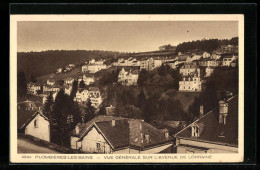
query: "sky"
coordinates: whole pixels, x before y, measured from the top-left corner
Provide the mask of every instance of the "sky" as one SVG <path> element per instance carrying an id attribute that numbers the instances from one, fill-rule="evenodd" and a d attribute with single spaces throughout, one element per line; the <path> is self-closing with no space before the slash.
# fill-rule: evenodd
<path id="1" fill-rule="evenodd" d="M 51 50 L 104 50 L 126 52 L 141 52 L 158 50 L 159 46 L 166 45 L 166 44 L 177 45 L 182 42 L 197 40 L 214 38 L 223 39 L 228 39 L 238 36 L 238 22 L 234 21 L 133 21 L 55 21 L 19 21 L 17 29 L 17 46 L 18 52 L 40 51 Z"/>

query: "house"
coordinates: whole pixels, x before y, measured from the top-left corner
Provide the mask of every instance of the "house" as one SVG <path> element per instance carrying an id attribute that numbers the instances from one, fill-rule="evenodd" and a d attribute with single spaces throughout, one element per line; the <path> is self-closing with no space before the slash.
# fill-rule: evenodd
<path id="1" fill-rule="evenodd" d="M 189 56 L 187 57 L 185 62 L 188 63 L 190 63 L 194 60 L 190 57 L 192 56 Z"/>
<path id="2" fill-rule="evenodd" d="M 213 67 L 217 67 L 221 65 L 221 60 L 217 59 L 213 59 L 207 58 L 206 59 L 202 59 L 198 61 L 200 67 L 201 66 L 208 67 L 208 66 Z"/>
<path id="3" fill-rule="evenodd" d="M 235 60 L 236 58 L 237 60 L 237 56 L 230 54 L 223 54 L 222 57 L 223 61 L 222 62 L 222 66 L 229 66 L 227 67 L 231 66 L 231 62 Z"/>
<path id="4" fill-rule="evenodd" d="M 82 72 L 96 73 L 97 72 L 103 69 L 106 69 L 107 68 L 105 64 L 97 65 L 99 64 L 95 64 L 91 65 L 86 65 L 82 66 Z"/>
<path id="5" fill-rule="evenodd" d="M 65 85 L 64 90 L 65 94 L 70 95 L 72 90 L 72 85 Z"/>
<path id="6" fill-rule="evenodd" d="M 209 58 L 210 57 L 210 53 L 206 52 L 205 51 L 202 55 L 203 58 Z"/>
<path id="7" fill-rule="evenodd" d="M 97 109 L 99 107 L 102 102 L 102 98 L 101 93 L 99 89 L 95 87 L 89 87 L 89 98 L 91 102 L 91 105 L 95 108 Z"/>
<path id="8" fill-rule="evenodd" d="M 45 102 L 46 102 L 49 95 L 52 94 L 52 97 L 55 102 L 56 97 L 58 93 L 59 92 L 46 92 L 42 94 L 41 95 L 42 99 L 42 103 L 45 104 Z"/>
<path id="9" fill-rule="evenodd" d="M 121 83 L 121 84 L 126 86 L 137 85 L 138 75 L 139 74 L 137 70 L 131 71 L 131 69 L 128 71 L 126 71 L 123 67 L 122 70 L 119 72 L 118 77 L 118 82 Z"/>
<path id="10" fill-rule="evenodd" d="M 64 78 L 64 83 L 67 85 L 72 85 L 74 81 L 74 78 L 70 77 L 69 77 L 65 79 Z"/>
<path id="11" fill-rule="evenodd" d="M 179 81 L 179 91 L 183 91 L 192 92 L 201 91 L 202 89 L 202 83 L 201 79 L 196 72 L 194 75 L 189 75 L 183 76 L 183 77 L 182 81 Z"/>
<path id="12" fill-rule="evenodd" d="M 196 71 L 198 75 L 199 78 L 200 76 L 200 68 L 195 64 L 197 63 L 185 63 L 184 65 L 180 67 L 179 72 L 182 76 L 193 75 Z"/>
<path id="13" fill-rule="evenodd" d="M 131 57 L 126 60 L 122 58 L 118 59 L 118 61 L 112 64 L 115 66 L 140 66 L 140 61 L 139 61 L 136 59 Z"/>
<path id="14" fill-rule="evenodd" d="M 51 86 L 55 84 L 55 80 L 53 79 L 48 79 L 47 81 L 47 85 L 50 85 Z"/>
<path id="15" fill-rule="evenodd" d="M 17 106 L 19 110 L 20 109 L 29 110 L 33 110 L 38 111 L 36 110 L 41 110 L 43 106 L 41 102 L 33 101 L 25 100 L 27 101 L 18 102 Z"/>
<path id="16" fill-rule="evenodd" d="M 74 101 L 79 102 L 86 102 L 88 100 L 89 96 L 89 91 L 85 89 L 78 89 L 78 90 L 74 99 Z"/>
<path id="17" fill-rule="evenodd" d="M 152 57 L 148 59 L 142 59 L 140 62 L 140 71 L 141 69 L 145 69 L 149 71 L 150 71 L 161 66 L 164 62 L 164 59 L 163 59 L 159 57 Z"/>
<path id="18" fill-rule="evenodd" d="M 238 96 L 234 96 L 226 100 L 219 101 L 219 106 L 204 115 L 202 109 L 200 118 L 199 118 L 174 135 L 176 139 L 177 154 L 188 153 L 238 153 Z"/>
<path id="19" fill-rule="evenodd" d="M 169 43 L 168 45 L 164 45 L 159 47 L 160 52 L 161 51 L 172 50 L 176 50 L 176 46 L 171 46 Z"/>
<path id="20" fill-rule="evenodd" d="M 208 66 L 205 70 L 205 74 L 206 72 L 205 77 L 210 77 L 211 76 L 213 72 L 216 67 L 210 67 Z"/>
<path id="21" fill-rule="evenodd" d="M 126 118 L 118 117 L 108 116 L 102 115 L 98 115 L 100 116 L 97 116 L 88 122 L 84 123 L 80 123 L 76 126 L 74 130 L 70 132 L 70 140 L 71 148 L 74 149 L 81 149 L 81 141 L 78 141 L 80 137 L 85 135 L 86 133 L 95 122 L 101 122 L 106 121 L 119 120 L 124 119 Z"/>
<path id="22" fill-rule="evenodd" d="M 47 117 L 45 116 L 40 112 L 39 111 L 35 112 L 29 112 L 19 111 L 18 109 L 17 122 L 18 132 L 23 133 L 24 133 L 27 135 L 33 136 L 40 139 L 47 141 L 50 141 L 50 124 Z"/>
<path id="23" fill-rule="evenodd" d="M 39 84 L 30 82 L 30 83 L 27 84 L 27 93 L 30 94 L 37 95 L 39 90 L 41 90 L 41 85 Z"/>
<path id="24" fill-rule="evenodd" d="M 79 83 L 83 80 L 86 85 L 90 85 L 91 84 L 95 81 L 95 77 L 92 75 L 88 75 L 84 74 L 83 76 L 79 76 L 78 79 L 78 83 Z"/>
<path id="25" fill-rule="evenodd" d="M 143 154 L 166 153 L 172 153 L 173 145 L 173 138 L 169 136 L 168 132 L 163 133 L 163 132 L 150 125 L 146 123 L 142 120 L 134 119 L 127 119 L 112 117 L 112 120 L 94 122 L 88 127 L 80 131 L 75 129 L 78 133 L 78 137 L 79 149 L 84 152 L 98 153 L 117 154 Z"/>
<path id="26" fill-rule="evenodd" d="M 54 85 L 56 84 L 52 85 L 43 85 L 43 93 L 50 92 L 59 92 L 59 91 L 61 87 L 58 85 Z"/>
<path id="27" fill-rule="evenodd" d="M 61 73 L 63 69 L 62 68 L 58 68 L 56 72 L 56 74 Z"/>

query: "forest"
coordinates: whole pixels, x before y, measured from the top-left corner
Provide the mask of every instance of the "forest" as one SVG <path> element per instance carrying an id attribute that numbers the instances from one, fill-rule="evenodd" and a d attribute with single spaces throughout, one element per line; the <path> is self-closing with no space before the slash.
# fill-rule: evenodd
<path id="1" fill-rule="evenodd" d="M 205 39 L 194 41 L 184 42 L 176 46 L 176 52 L 183 52 L 200 51 L 204 51 L 211 52 L 217 49 L 223 45 L 233 45 L 238 46 L 238 37 L 234 37 L 234 38 L 229 39 L 231 40 L 225 39 L 221 40 L 217 39 Z"/>

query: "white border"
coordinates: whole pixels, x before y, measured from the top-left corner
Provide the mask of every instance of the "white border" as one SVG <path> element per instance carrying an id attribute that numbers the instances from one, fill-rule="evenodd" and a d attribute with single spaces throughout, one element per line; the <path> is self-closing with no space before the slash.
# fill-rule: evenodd
<path id="1" fill-rule="evenodd" d="M 10 18 L 10 161 L 13 163 L 82 163 L 153 163 L 194 163 L 203 162 L 207 163 L 218 162 L 242 162 L 244 159 L 244 15 L 240 14 L 216 15 L 199 14 L 197 15 L 11 15 Z M 85 155 L 85 154 L 17 154 L 17 81 L 17 21 L 238 21 L 239 45 L 239 139 L 238 145 L 239 149 L 237 154 L 200 154 L 203 155 L 210 155 L 212 159 L 191 159 L 192 154 L 143 154 L 139 155 L 133 154 L 129 154 L 132 156 L 140 156 L 142 159 L 116 159 L 116 157 L 121 155 L 111 154 L 115 159 L 105 159 L 103 154 L 86 154 L 88 156 L 93 156 L 93 159 L 69 159 L 70 156 Z M 67 159 L 45 159 L 35 158 L 35 156 L 45 156 L 48 155 L 65 156 Z M 167 156 L 172 155 L 177 157 L 179 159 L 156 159 L 157 156 Z M 32 159 L 21 158 L 25 155 L 30 155 Z M 152 159 L 143 159 L 143 156 L 152 156 Z M 187 157 L 184 159 L 180 159 L 185 156 Z"/>

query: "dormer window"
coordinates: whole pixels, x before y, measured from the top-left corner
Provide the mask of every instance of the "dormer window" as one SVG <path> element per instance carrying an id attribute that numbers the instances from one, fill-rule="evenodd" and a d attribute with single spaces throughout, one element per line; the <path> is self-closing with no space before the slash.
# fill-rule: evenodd
<path id="1" fill-rule="evenodd" d="M 199 127 L 196 125 L 195 125 L 190 128 L 192 128 L 192 132 L 191 136 L 194 137 L 199 137 Z"/>

